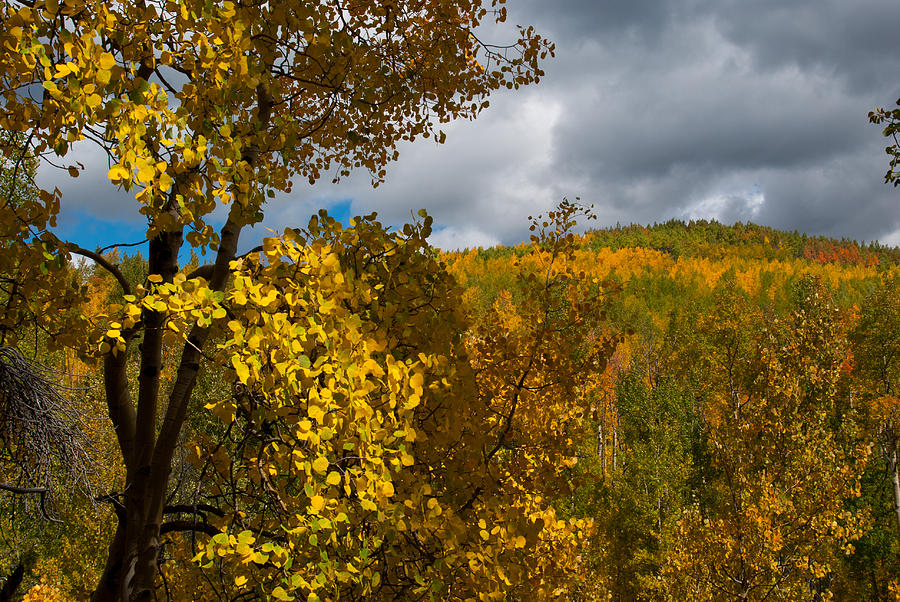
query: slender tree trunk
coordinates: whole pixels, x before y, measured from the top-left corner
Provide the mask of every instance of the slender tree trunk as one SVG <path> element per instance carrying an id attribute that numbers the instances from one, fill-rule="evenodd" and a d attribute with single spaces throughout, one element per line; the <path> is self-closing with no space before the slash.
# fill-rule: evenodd
<path id="1" fill-rule="evenodd" d="M 154 585 L 158 570 L 157 566 L 164 504 L 167 494 L 172 462 L 199 370 L 203 347 L 209 335 L 209 328 L 195 326 L 188 335 L 161 424 L 159 418 L 160 373 L 162 366 L 162 338 L 166 316 L 160 312 L 145 310 L 142 314 L 143 339 L 136 411 L 130 397 L 126 372 L 127 352 L 116 355 L 108 354 L 104 366 L 108 407 L 126 467 L 124 509 L 118 513 L 119 522 L 103 575 L 92 597 L 92 602 L 146 602 L 155 598 Z M 235 258 L 241 228 L 248 222 L 242 202 L 236 199 L 232 202 L 228 218 L 220 233 L 219 247 L 208 283 L 211 290 L 223 292 L 230 270 L 230 263 Z M 163 282 L 171 282 L 178 271 L 178 255 L 183 239 L 182 229 L 160 234 L 149 242 L 149 275 L 161 275 Z M 271 119 L 273 100 L 263 85 L 257 87 L 257 123 L 264 130 Z M 252 167 L 257 163 L 259 150 L 251 146 L 241 159 Z M 170 206 L 174 216 L 175 198 L 180 185 L 177 180 L 171 191 Z"/>
<path id="2" fill-rule="evenodd" d="M 612 469 L 614 473 L 617 468 L 617 459 L 618 437 L 618 423 L 617 416 L 614 415 L 614 421 L 612 427 L 613 432 L 612 443 Z"/>
<path id="3" fill-rule="evenodd" d="M 897 446 L 896 441 L 892 448 L 888 462 L 891 472 L 893 500 L 895 514 L 898 530 L 898 539 L 900 539 L 900 472 L 898 472 Z"/>
<path id="4" fill-rule="evenodd" d="M 131 462 L 136 426 L 136 416 L 128 385 L 126 370 L 129 356 L 127 346 L 125 351 L 114 355 L 110 353 L 104 357 L 104 370 L 105 390 L 109 416 L 114 427 L 122 458 L 127 470 Z M 117 507 L 117 529 L 108 549 L 108 557 L 98 585 L 91 598 L 91 602 L 115 602 L 121 598 L 123 561 L 125 557 L 126 515 L 123 509 Z"/>
<path id="5" fill-rule="evenodd" d="M 91 597 L 91 602 L 116 602 L 120 597 L 120 592 L 122 588 L 121 579 L 124 554 L 124 542 L 125 532 L 124 517 L 121 517 L 112 541 L 109 546 L 107 560 L 98 585 Z"/>
<path id="6" fill-rule="evenodd" d="M 166 319 L 163 313 L 145 309 L 142 315 L 143 340 L 141 346 L 137 409 L 133 406 L 127 380 L 127 351 L 107 355 L 104 364 L 107 399 L 110 417 L 114 424 L 126 470 L 123 507 L 118 514 L 117 530 L 109 549 L 109 554 L 103 574 L 91 602 L 108 602 L 152 599 L 159 545 L 159 530 L 162 520 L 162 505 L 167 489 L 171 457 L 159 459 L 154 456 L 160 441 L 157 432 L 163 342 L 162 337 Z M 182 242 L 181 230 L 162 234 L 150 241 L 149 273 L 161 276 L 164 282 L 171 282 L 178 269 L 178 255 Z M 185 345 L 185 356 L 195 351 L 190 345 Z M 161 484 L 154 474 L 161 472 L 165 474 Z M 156 465 L 161 460 L 167 465 L 163 468 Z M 176 429 L 180 433 L 183 416 Z"/>
<path id="7" fill-rule="evenodd" d="M 23 579 L 25 571 L 25 566 L 23 561 L 19 561 L 4 583 L 2 588 L 0 588 L 0 602 L 12 602 L 17 591 Z"/>
<path id="8" fill-rule="evenodd" d="M 606 476 L 606 450 L 605 439 L 606 435 L 604 427 L 605 417 L 605 412 L 600 418 L 598 425 L 598 446 L 597 453 L 600 458 L 601 468 L 601 476 L 604 480 Z"/>

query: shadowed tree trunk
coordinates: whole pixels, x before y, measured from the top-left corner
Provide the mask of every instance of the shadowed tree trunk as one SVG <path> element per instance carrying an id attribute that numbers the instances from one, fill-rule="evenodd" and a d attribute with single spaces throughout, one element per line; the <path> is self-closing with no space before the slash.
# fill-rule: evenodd
<path id="1" fill-rule="evenodd" d="M 2 588 L 0 588 L 0 602 L 11 602 L 20 586 L 25 574 L 25 562 L 20 560 L 14 568 L 12 572 L 7 576 Z"/>

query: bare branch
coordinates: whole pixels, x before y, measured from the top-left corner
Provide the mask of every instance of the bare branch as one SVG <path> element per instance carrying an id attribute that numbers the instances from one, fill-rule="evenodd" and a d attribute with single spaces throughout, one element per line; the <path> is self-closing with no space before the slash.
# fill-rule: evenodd
<path id="1" fill-rule="evenodd" d="M 212 276 L 215 265 L 213 264 L 204 264 L 206 265 L 199 266 L 187 275 L 187 279 L 199 278 L 199 276 L 209 281 Z M 264 247 L 260 246 L 256 246 L 247 252 L 237 256 L 233 259 L 237 260 L 262 251 Z"/>
<path id="2" fill-rule="evenodd" d="M 68 247 L 69 251 L 86 257 L 92 260 L 105 269 L 116 278 L 122 288 L 125 295 L 130 295 L 132 291 L 129 283 L 117 266 L 113 264 L 100 254 L 77 246 L 71 243 Z"/>
<path id="3" fill-rule="evenodd" d="M 2 490 L 17 494 L 36 494 L 45 493 L 50 490 L 46 487 L 21 487 L 0 483 L 0 490 Z"/>
<path id="4" fill-rule="evenodd" d="M 160 527 L 160 536 L 172 532 L 182 532 L 186 531 L 201 532 L 213 536 L 221 532 L 219 529 L 205 522 L 185 520 L 179 520 L 163 523 Z"/>
<path id="5" fill-rule="evenodd" d="M 148 242 L 146 238 L 140 241 L 132 243 L 118 243 L 106 246 L 98 250 L 98 253 L 102 254 L 104 252 L 110 249 L 115 248 L 130 247 L 139 246 L 144 244 Z"/>
<path id="6" fill-rule="evenodd" d="M 163 514 L 192 514 L 209 513 L 220 517 L 224 516 L 224 512 L 217 507 L 207 504 L 199 503 L 201 504 L 176 504 L 165 506 L 163 510 Z"/>
<path id="7" fill-rule="evenodd" d="M 95 463 L 88 451 L 89 447 L 85 433 L 85 418 L 59 391 L 69 389 L 57 383 L 58 373 L 23 355 L 16 348 L 0 346 L 0 439 L 6 456 L 28 481 L 40 483 L 40 486 L 15 491 L 9 486 L 0 486 L 1 489 L 15 493 L 37 493 L 43 495 L 48 492 L 52 474 L 60 470 L 67 473 L 73 484 L 90 488 L 89 478 Z"/>

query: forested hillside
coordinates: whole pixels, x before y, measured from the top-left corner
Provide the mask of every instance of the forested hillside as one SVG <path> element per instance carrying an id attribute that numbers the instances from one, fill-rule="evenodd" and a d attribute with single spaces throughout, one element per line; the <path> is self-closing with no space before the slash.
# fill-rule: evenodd
<path id="1" fill-rule="evenodd" d="M 572 489 L 558 499 L 559 509 L 568 516 L 592 519 L 592 531 L 582 550 L 587 575 L 582 596 L 619 599 L 813 599 L 830 595 L 843 600 L 883 600 L 898 596 L 900 501 L 896 487 L 900 369 L 900 255 L 898 249 L 785 232 L 754 225 L 672 221 L 648 227 L 634 225 L 590 231 L 579 238 L 566 264 L 603 288 L 608 308 L 602 331 L 617 341 L 603 371 L 582 376 L 578 385 L 591 400 L 573 447 L 574 464 L 567 475 Z M 466 305 L 478 321 L 517 315 L 522 298 L 521 273 L 543 269 L 533 244 L 448 254 L 445 258 L 465 290 Z"/>

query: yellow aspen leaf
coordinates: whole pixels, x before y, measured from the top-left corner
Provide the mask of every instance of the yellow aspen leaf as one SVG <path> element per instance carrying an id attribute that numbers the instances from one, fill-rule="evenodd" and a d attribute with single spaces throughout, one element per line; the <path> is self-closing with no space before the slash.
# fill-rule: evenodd
<path id="1" fill-rule="evenodd" d="M 109 169 L 107 176 L 111 181 L 114 181 L 127 179 L 130 177 L 130 173 L 126 169 L 119 165 L 116 165 Z"/>
<path id="2" fill-rule="evenodd" d="M 94 93 L 95 94 L 91 94 L 86 98 L 85 103 L 89 108 L 95 109 L 99 107 L 102 102 L 102 98 L 98 94 Z"/>
<path id="3" fill-rule="evenodd" d="M 98 67 L 103 70 L 109 70 L 113 68 L 116 64 L 116 60 L 114 56 L 108 52 L 103 52 L 100 56 L 97 62 Z"/>
<path id="4" fill-rule="evenodd" d="M 246 363 L 244 363 L 240 357 L 235 355 L 236 356 L 232 356 L 232 365 L 234 366 L 236 374 L 238 378 L 241 382 L 245 384 L 249 381 L 250 373 L 249 368 Z"/>
<path id="5" fill-rule="evenodd" d="M 328 469 L 329 465 L 328 459 L 322 456 L 320 456 L 313 461 L 312 466 L 313 470 L 319 473 L 323 473 Z"/>
<path id="6" fill-rule="evenodd" d="M 148 182 L 152 180 L 155 176 L 156 172 L 155 168 L 151 165 L 141 165 L 138 169 L 138 178 L 144 182 Z"/>
<path id="7" fill-rule="evenodd" d="M 169 190 L 172 186 L 174 182 L 171 176 L 168 175 L 168 173 L 162 172 L 157 179 L 159 188 L 164 192 Z"/>
<path id="8" fill-rule="evenodd" d="M 411 387 L 415 391 L 420 392 L 424 381 L 423 375 L 419 371 L 411 377 L 409 382 Z"/>

